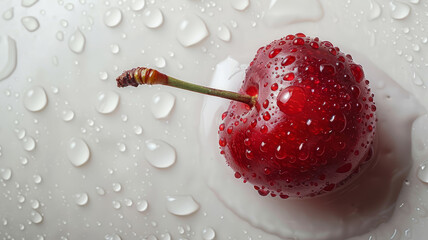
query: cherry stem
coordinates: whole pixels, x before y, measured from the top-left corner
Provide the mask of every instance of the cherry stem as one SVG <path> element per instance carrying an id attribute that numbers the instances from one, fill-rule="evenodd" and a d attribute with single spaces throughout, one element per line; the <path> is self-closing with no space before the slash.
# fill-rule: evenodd
<path id="1" fill-rule="evenodd" d="M 141 67 L 126 71 L 116 79 L 118 87 L 125 87 L 129 85 L 136 87 L 139 85 L 146 84 L 152 85 L 153 84 L 159 84 L 178 88 L 200 93 L 232 100 L 241 102 L 246 104 L 251 107 L 255 105 L 258 96 L 252 96 L 244 94 L 223 90 L 211 88 L 187 82 L 168 76 L 153 69 Z"/>

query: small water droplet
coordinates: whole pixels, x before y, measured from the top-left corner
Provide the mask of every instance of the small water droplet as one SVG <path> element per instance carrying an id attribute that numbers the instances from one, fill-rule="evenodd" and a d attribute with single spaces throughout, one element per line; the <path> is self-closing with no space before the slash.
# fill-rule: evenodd
<path id="1" fill-rule="evenodd" d="M 78 193 L 74 195 L 74 200 L 76 204 L 76 205 L 80 206 L 84 206 L 88 203 L 89 199 L 89 197 L 87 193 Z"/>
<path id="2" fill-rule="evenodd" d="M 5 79 L 12 74 L 16 67 L 17 57 L 17 53 L 16 44 L 15 40 L 8 36 L 0 36 L 0 52 L 3 54 L 0 54 L 0 80 L 4 80 Z"/>
<path id="3" fill-rule="evenodd" d="M 112 185 L 113 191 L 118 192 L 120 192 L 122 188 L 122 187 L 120 183 L 113 183 Z"/>
<path id="4" fill-rule="evenodd" d="M 113 208 L 116 209 L 120 209 L 121 207 L 121 206 L 120 202 L 116 201 L 113 201 L 112 204 Z"/>
<path id="5" fill-rule="evenodd" d="M 217 27 L 217 37 L 222 40 L 226 42 L 229 42 L 231 38 L 231 33 L 228 27 L 224 25 Z"/>
<path id="6" fill-rule="evenodd" d="M 12 175 L 12 170 L 9 168 L 1 168 L 0 170 L 0 174 L 3 180 L 7 181 L 11 179 Z"/>
<path id="7" fill-rule="evenodd" d="M 38 209 L 40 206 L 40 204 L 38 200 L 34 199 L 32 199 L 31 201 L 30 199 L 30 204 L 31 208 L 36 209 Z"/>
<path id="8" fill-rule="evenodd" d="M 37 175 L 33 175 L 33 179 L 35 184 L 40 184 L 42 181 L 42 177 L 40 175 L 36 174 Z"/>
<path id="9" fill-rule="evenodd" d="M 74 9 L 74 4 L 70 3 L 68 3 L 64 6 L 66 10 L 71 11 Z"/>
<path id="10" fill-rule="evenodd" d="M 38 212 L 34 210 L 32 210 L 30 214 L 30 218 L 33 223 L 37 224 L 42 222 L 43 220 L 43 219 L 42 215 Z"/>
<path id="11" fill-rule="evenodd" d="M 143 131 L 142 127 L 138 125 L 135 125 L 134 128 L 134 133 L 137 135 L 141 135 Z"/>
<path id="12" fill-rule="evenodd" d="M 160 9 L 156 8 L 152 9 L 145 9 L 143 13 L 143 21 L 145 25 L 149 28 L 157 28 L 162 25 L 163 21 L 163 15 Z"/>
<path id="13" fill-rule="evenodd" d="M 85 37 L 82 32 L 78 29 L 70 36 L 69 40 L 68 45 L 71 51 L 72 51 L 75 53 L 79 53 L 83 52 L 85 45 L 85 41 L 86 43 Z"/>
<path id="14" fill-rule="evenodd" d="M 97 187 L 95 188 L 98 195 L 103 196 L 105 195 L 105 190 L 101 187 Z"/>
<path id="15" fill-rule="evenodd" d="M 20 157 L 21 163 L 23 165 L 24 165 L 28 164 L 28 158 L 24 157 Z"/>
<path id="16" fill-rule="evenodd" d="M 35 17 L 31 16 L 26 16 L 28 17 L 23 17 L 21 20 L 21 22 L 26 29 L 27 30 L 30 32 L 32 32 L 36 31 L 39 27 L 40 26 L 38 21 Z"/>
<path id="17" fill-rule="evenodd" d="M 419 74 L 418 75 L 415 71 L 413 74 L 413 83 L 417 86 L 424 86 L 424 83 L 422 79 Z"/>
<path id="18" fill-rule="evenodd" d="M 45 91 L 42 87 L 38 86 L 34 86 L 36 87 L 32 87 L 25 92 L 24 99 L 23 98 L 25 108 L 30 111 L 34 112 L 42 110 L 47 104 L 47 96 Z"/>
<path id="19" fill-rule="evenodd" d="M 428 183 L 428 169 L 425 164 L 419 167 L 417 172 L 417 176 L 419 180 L 425 183 Z"/>
<path id="20" fill-rule="evenodd" d="M 62 31 L 58 31 L 56 34 L 56 39 L 59 41 L 63 41 L 64 39 L 64 33 Z"/>
<path id="21" fill-rule="evenodd" d="M 184 47 L 188 47 L 196 44 L 200 42 L 208 36 L 209 34 L 205 23 L 202 19 L 195 15 L 191 14 L 192 15 L 187 15 L 180 21 L 176 34 L 178 40 Z"/>
<path id="22" fill-rule="evenodd" d="M 121 240 L 121 237 L 120 236 L 116 234 L 112 234 L 112 235 L 107 234 L 106 236 L 105 234 L 105 240 Z"/>
<path id="23" fill-rule="evenodd" d="M 381 15 L 382 9 L 380 5 L 375 0 L 371 0 L 370 2 L 369 19 L 369 20 L 373 20 L 377 18 Z"/>
<path id="24" fill-rule="evenodd" d="M 120 9 L 118 8 L 112 8 L 108 10 L 107 10 L 104 15 L 104 21 L 105 25 L 112 28 L 117 26 L 121 23 L 122 19 L 122 13 Z"/>
<path id="25" fill-rule="evenodd" d="M 61 20 L 60 21 L 60 25 L 65 28 L 68 27 L 68 21 L 64 19 L 63 19 Z"/>
<path id="26" fill-rule="evenodd" d="M 72 110 L 66 109 L 68 110 L 63 110 L 62 113 L 62 118 L 65 122 L 69 122 L 69 121 L 73 120 L 75 114 L 74 113 Z"/>
<path id="27" fill-rule="evenodd" d="M 15 129 L 15 132 L 18 139 L 22 140 L 26 135 L 26 130 L 24 129 Z"/>
<path id="28" fill-rule="evenodd" d="M 23 148 L 27 151 L 29 151 L 29 152 L 34 150 L 36 146 L 36 142 L 35 142 L 34 138 L 31 137 L 31 136 L 27 136 L 22 139 Z"/>
<path id="29" fill-rule="evenodd" d="M 202 236 L 204 240 L 213 240 L 215 237 L 215 232 L 213 228 L 209 227 L 205 227 L 202 231 Z"/>
<path id="30" fill-rule="evenodd" d="M 153 60 L 155 60 L 155 66 L 158 68 L 164 68 L 166 66 L 166 62 L 165 58 L 161 57 L 157 57 Z"/>
<path id="31" fill-rule="evenodd" d="M 14 15 L 14 10 L 13 8 L 14 7 L 10 8 L 4 12 L 3 13 L 2 15 L 3 19 L 7 21 L 12 19 Z"/>
<path id="32" fill-rule="evenodd" d="M 102 80 L 107 80 L 108 78 L 108 73 L 106 72 L 99 72 L 99 79 Z"/>
<path id="33" fill-rule="evenodd" d="M 96 108 L 98 112 L 104 114 L 108 114 L 112 112 L 117 108 L 119 101 L 119 96 L 116 92 L 110 91 L 108 92 L 99 92 L 97 96 L 97 99 Z"/>
<path id="34" fill-rule="evenodd" d="M 171 166 L 175 163 L 176 159 L 176 154 L 175 150 L 172 146 L 165 142 L 161 140 L 147 140 L 146 139 L 145 144 L 146 151 L 144 152 L 147 160 L 151 165 L 157 168 L 167 168 Z"/>
<path id="35" fill-rule="evenodd" d="M 139 212 L 145 212 L 148 208 L 148 202 L 145 200 L 140 200 L 142 201 L 138 201 L 136 205 L 138 213 Z"/>
<path id="36" fill-rule="evenodd" d="M 168 196 L 167 199 L 167 210 L 174 215 L 183 216 L 189 215 L 195 212 L 199 209 L 199 204 L 194 200 L 192 196 L 188 195 L 178 195 L 176 196 Z"/>
<path id="37" fill-rule="evenodd" d="M 145 0 L 131 0 L 131 9 L 134 11 L 139 11 L 143 9 L 145 5 Z"/>
<path id="38" fill-rule="evenodd" d="M 247 9 L 250 3 L 249 0 L 232 0 L 230 1 L 233 8 L 239 11 L 243 11 L 243 10 Z"/>
<path id="39" fill-rule="evenodd" d="M 389 5 L 390 7 L 391 12 L 391 16 L 393 19 L 400 20 L 404 19 L 409 16 L 411 10 L 410 6 L 404 3 L 390 1 Z"/>
<path id="40" fill-rule="evenodd" d="M 118 54 L 120 52 L 120 48 L 118 44 L 111 44 L 110 47 L 110 49 L 113 54 Z"/>
<path id="41" fill-rule="evenodd" d="M 22 6 L 25 7 L 30 7 L 34 5 L 34 4 L 38 2 L 38 0 L 22 0 L 21 3 Z"/>
<path id="42" fill-rule="evenodd" d="M 71 138 L 68 142 L 68 147 L 67 145 L 66 153 L 70 161 L 74 166 L 79 167 L 83 165 L 89 160 L 90 156 L 90 151 L 88 146 L 85 141 L 79 138 Z"/>
<path id="43" fill-rule="evenodd" d="M 151 111 L 153 115 L 156 119 L 162 119 L 167 117 L 170 113 L 174 106 L 175 102 L 175 96 L 167 92 L 162 92 L 155 94 L 152 98 L 152 103 L 150 106 Z"/>

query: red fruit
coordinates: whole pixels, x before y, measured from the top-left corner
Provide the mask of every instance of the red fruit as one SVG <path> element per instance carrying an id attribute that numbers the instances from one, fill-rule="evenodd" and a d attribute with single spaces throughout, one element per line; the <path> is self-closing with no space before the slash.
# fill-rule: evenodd
<path id="1" fill-rule="evenodd" d="M 300 33 L 277 40 L 259 50 L 247 71 L 240 93 L 257 96 L 257 102 L 253 108 L 241 102 L 232 101 L 227 111 L 223 116 L 223 122 L 219 129 L 219 141 L 221 153 L 225 156 L 227 163 L 236 171 L 235 176 L 253 184 L 255 189 L 264 196 L 269 194 L 283 198 L 313 196 L 334 190 L 352 176 L 369 157 L 374 138 L 376 117 L 373 97 L 361 66 L 353 62 L 352 57 L 343 53 L 327 41 L 320 42 L 318 38 L 310 38 Z"/>

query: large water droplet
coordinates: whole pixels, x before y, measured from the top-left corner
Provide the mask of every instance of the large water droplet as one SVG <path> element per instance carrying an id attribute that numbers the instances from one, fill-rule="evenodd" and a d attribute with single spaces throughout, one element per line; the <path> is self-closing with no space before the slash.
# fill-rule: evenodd
<path id="1" fill-rule="evenodd" d="M 213 228 L 209 227 L 205 227 L 202 231 L 202 236 L 204 240 L 213 240 L 215 237 L 215 232 Z"/>
<path id="2" fill-rule="evenodd" d="M 380 5 L 375 0 L 371 0 L 370 2 L 369 19 L 369 20 L 373 20 L 377 18 L 381 15 L 382 9 Z"/>
<path id="3" fill-rule="evenodd" d="M 183 216 L 189 215 L 195 212 L 199 209 L 199 204 L 194 200 L 192 196 L 186 195 L 178 195 L 176 196 L 168 196 L 167 199 L 167 210 L 174 215 Z"/>
<path id="4" fill-rule="evenodd" d="M 22 141 L 23 148 L 27 151 L 29 151 L 29 152 L 34 150 L 36 146 L 36 142 L 35 142 L 34 138 L 31 137 L 31 136 L 27 136 L 23 138 Z"/>
<path id="5" fill-rule="evenodd" d="M 121 23 L 122 19 L 122 13 L 120 9 L 118 8 L 112 8 L 108 10 L 107 10 L 104 15 L 104 21 L 105 25 L 112 28 L 117 26 Z"/>
<path id="6" fill-rule="evenodd" d="M 73 120 L 75 114 L 74 113 L 72 110 L 70 110 L 66 109 L 68 110 L 63 110 L 62 113 L 62 118 L 65 122 L 69 122 L 69 121 Z"/>
<path id="7" fill-rule="evenodd" d="M 68 45 L 71 51 L 76 52 L 74 53 L 79 53 L 83 52 L 85 45 L 85 38 L 82 32 L 78 29 L 70 36 L 69 40 Z"/>
<path id="8" fill-rule="evenodd" d="M 145 25 L 149 28 L 157 28 L 162 25 L 163 21 L 163 15 L 160 9 L 156 8 L 152 9 L 145 9 L 143 13 L 143 21 Z"/>
<path id="9" fill-rule="evenodd" d="M 131 9 L 134 11 L 139 11 L 143 9 L 145 5 L 145 0 L 131 0 Z"/>
<path id="10" fill-rule="evenodd" d="M 43 220 L 43 219 L 42 215 L 38 212 L 34 210 L 32 210 L 30 214 L 30 218 L 33 223 L 37 224 L 42 222 Z"/>
<path id="11" fill-rule="evenodd" d="M 188 47 L 196 44 L 200 42 L 204 39 L 209 35 L 209 33 L 206 26 L 204 21 L 202 19 L 195 15 L 191 14 L 192 15 L 186 15 L 180 22 L 176 33 L 178 41 L 185 47 Z"/>
<path id="12" fill-rule="evenodd" d="M 137 211 L 141 212 L 145 212 L 147 210 L 148 206 L 148 202 L 146 200 L 142 200 L 138 202 L 137 201 L 136 208 L 137 206 Z"/>
<path id="13" fill-rule="evenodd" d="M 116 92 L 110 91 L 108 92 L 99 92 L 97 96 L 97 99 L 96 108 L 98 112 L 104 114 L 108 114 L 112 112 L 117 108 L 119 101 L 120 97 L 119 96 Z"/>
<path id="14" fill-rule="evenodd" d="M 145 152 L 144 152 L 147 160 L 151 165 L 157 168 L 167 168 L 171 166 L 175 163 L 176 159 L 176 154 L 175 150 L 172 146 L 165 142 L 161 140 L 155 140 L 151 139 L 153 140 L 146 140 L 145 143 Z"/>
<path id="15" fill-rule="evenodd" d="M 425 183 L 428 183 L 428 169 L 425 164 L 419 167 L 417 172 L 417 176 L 419 180 Z"/>
<path id="16" fill-rule="evenodd" d="M 79 138 L 71 138 L 68 142 L 66 153 L 70 161 L 74 166 L 79 167 L 86 163 L 89 160 L 90 156 L 90 151 L 88 146 L 85 141 Z"/>
<path id="17" fill-rule="evenodd" d="M 283 0 L 279 1 L 275 0 L 272 0 L 264 18 L 264 20 L 268 26 L 283 26 L 298 22 L 317 21 L 321 19 L 324 15 L 322 7 L 318 0 L 307 0 L 303 1 L 287 0 Z"/>
<path id="18" fill-rule="evenodd" d="M 391 1 L 389 4 L 391 11 L 391 17 L 394 19 L 400 20 L 405 18 L 409 16 L 411 10 L 410 6 L 404 3 L 399 2 L 395 2 Z"/>
<path id="19" fill-rule="evenodd" d="M 0 171 L 0 175 L 2 179 L 6 181 L 10 180 L 10 179 L 12 176 L 12 170 L 9 168 L 1 168 Z"/>
<path id="20" fill-rule="evenodd" d="M 34 32 L 35 31 L 39 28 L 39 24 L 38 20 L 35 17 L 29 16 L 25 17 L 24 16 L 21 20 L 21 22 L 26 29 L 30 32 Z"/>
<path id="21" fill-rule="evenodd" d="M 217 34 L 218 38 L 226 42 L 229 42 L 231 38 L 231 33 L 229 29 L 226 25 L 222 25 L 217 28 Z"/>
<path id="22" fill-rule="evenodd" d="M 34 4 L 38 2 L 38 0 L 22 0 L 21 3 L 22 6 L 25 7 L 30 7 L 34 5 Z"/>
<path id="23" fill-rule="evenodd" d="M 155 118 L 158 119 L 166 118 L 170 113 L 174 106 L 175 102 L 175 96 L 167 92 L 162 92 L 155 94 L 152 99 L 152 103 L 150 106 L 151 111 Z"/>
<path id="24" fill-rule="evenodd" d="M 17 59 L 17 53 L 16 44 L 15 40 L 8 36 L 0 36 L 0 80 L 2 80 L 8 77 L 15 70 Z"/>
<path id="25" fill-rule="evenodd" d="M 87 204 L 89 200 L 89 197 L 87 193 L 78 193 L 74 195 L 74 198 L 76 205 L 81 206 L 83 206 Z"/>
<path id="26" fill-rule="evenodd" d="M 34 112 L 42 110 L 47 104 L 47 96 L 45 91 L 42 87 L 38 86 L 34 86 L 36 87 L 32 87 L 26 91 L 25 95 L 23 100 L 25 108 L 30 111 Z"/>
<path id="27" fill-rule="evenodd" d="M 10 8 L 4 12 L 3 13 L 2 15 L 3 19 L 7 21 L 12 19 L 14 15 L 14 10 L 13 8 L 14 7 Z"/>
<path id="28" fill-rule="evenodd" d="M 248 8 L 249 4 L 250 4 L 249 0 L 231 0 L 230 2 L 233 8 L 237 10 L 242 11 Z"/>
<path id="29" fill-rule="evenodd" d="M 118 54 L 120 52 L 120 48 L 118 44 L 111 44 L 110 47 L 110 49 L 113 54 Z"/>

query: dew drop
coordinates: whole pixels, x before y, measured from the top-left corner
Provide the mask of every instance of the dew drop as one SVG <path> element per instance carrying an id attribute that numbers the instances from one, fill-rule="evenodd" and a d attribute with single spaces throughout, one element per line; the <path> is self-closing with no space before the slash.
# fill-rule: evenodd
<path id="1" fill-rule="evenodd" d="M 42 215 L 38 212 L 34 210 L 32 210 L 30 214 L 30 218 L 33 223 L 37 224 L 42 222 L 43 220 L 43 219 Z"/>
<path id="2" fill-rule="evenodd" d="M 112 186 L 114 192 L 120 192 L 122 188 L 121 184 L 119 183 L 113 183 Z"/>
<path id="3" fill-rule="evenodd" d="M 213 240 L 215 237 L 215 232 L 213 228 L 209 227 L 205 227 L 202 231 L 202 236 L 204 240 Z"/>
<path id="4" fill-rule="evenodd" d="M 79 206 L 84 206 L 88 203 L 89 199 L 89 197 L 87 193 L 78 193 L 74 195 L 75 204 Z"/>
<path id="5" fill-rule="evenodd" d="M 62 31 L 58 31 L 56 34 L 56 39 L 59 41 L 63 41 L 64 39 L 64 33 Z"/>
<path id="6" fill-rule="evenodd" d="M 30 111 L 34 112 L 42 110 L 47 104 L 47 96 L 45 91 L 42 87 L 37 86 L 33 87 L 32 87 L 26 91 L 26 92 L 23 99 L 25 108 Z"/>
<path id="7" fill-rule="evenodd" d="M 116 234 L 111 234 L 113 235 L 106 234 L 108 235 L 105 235 L 104 239 L 107 240 L 122 240 L 120 236 Z"/>
<path id="8" fill-rule="evenodd" d="M 428 183 L 428 169 L 425 164 L 419 167 L 417 172 L 417 176 L 419 180 L 425 183 Z"/>
<path id="9" fill-rule="evenodd" d="M 155 60 L 155 66 L 158 68 L 164 68 L 166 66 L 166 62 L 165 58 L 161 57 L 157 57 L 153 60 Z"/>
<path id="10" fill-rule="evenodd" d="M 415 71 L 413 74 L 413 83 L 417 86 L 423 86 L 424 84 L 423 80 L 422 79 L 419 74 L 418 75 Z"/>
<path id="11" fill-rule="evenodd" d="M 0 171 L 0 175 L 3 180 L 7 181 L 11 179 L 12 175 L 12 170 L 9 168 L 1 168 Z"/>
<path id="12" fill-rule="evenodd" d="M 32 32 L 36 31 L 39 27 L 39 22 L 36 18 L 31 16 L 26 16 L 28 17 L 23 17 L 21 20 L 21 22 L 27 31 Z"/>
<path id="13" fill-rule="evenodd" d="M 14 9 L 12 8 L 10 8 L 4 12 L 3 13 L 2 15 L 3 19 L 7 21 L 12 19 L 14 15 Z"/>
<path id="14" fill-rule="evenodd" d="M 104 24 L 107 26 L 112 28 L 117 26 L 121 23 L 122 19 L 122 13 L 120 9 L 118 8 L 112 8 L 108 10 L 107 10 L 104 15 Z"/>
<path id="15" fill-rule="evenodd" d="M 200 42 L 204 39 L 209 35 L 205 22 L 202 19 L 195 15 L 191 14 L 192 15 L 186 15 L 179 23 L 178 28 L 176 33 L 177 39 L 184 47 L 188 47 L 196 44 Z"/>
<path id="16" fill-rule="evenodd" d="M 4 80 L 5 79 L 10 75 L 12 74 L 16 67 L 17 57 L 17 53 L 16 44 L 15 40 L 8 36 L 0 36 L 0 53 L 1 51 L 0 58 L 0 80 Z"/>
<path id="17" fill-rule="evenodd" d="M 303 89 L 299 87 L 295 86 L 291 86 L 282 90 L 278 96 L 277 100 L 277 104 L 281 111 L 287 114 L 295 114 L 303 111 L 305 105 L 306 99 L 306 95 Z"/>
<path id="18" fill-rule="evenodd" d="M 34 4 L 38 2 L 38 0 L 22 0 L 21 3 L 22 6 L 25 7 L 30 7 L 34 5 Z"/>
<path id="19" fill-rule="evenodd" d="M 186 195 L 178 195 L 174 196 L 168 196 L 167 199 L 167 210 L 172 214 L 180 216 L 186 216 L 191 214 L 195 212 L 199 209 L 199 204 L 194 200 L 192 196 Z"/>
<path id="20" fill-rule="evenodd" d="M 157 140 L 151 139 L 153 140 L 146 140 L 145 143 L 145 149 L 146 151 L 144 153 L 147 160 L 151 165 L 157 168 L 167 168 L 171 166 L 175 163 L 176 159 L 176 154 L 175 150 L 172 146 L 165 142 L 161 140 Z"/>
<path id="21" fill-rule="evenodd" d="M 42 181 L 42 177 L 41 176 L 36 174 L 36 175 L 33 176 L 34 183 L 36 184 L 40 184 Z"/>
<path id="22" fill-rule="evenodd" d="M 38 200 L 34 199 L 35 200 L 30 200 L 30 204 L 31 208 L 36 209 L 38 209 L 40 206 L 40 202 Z"/>
<path id="23" fill-rule="evenodd" d="M 120 209 L 121 207 L 121 206 L 120 202 L 116 201 L 113 201 L 112 204 L 113 208 L 116 209 Z"/>
<path id="24" fill-rule="evenodd" d="M 217 37 L 223 41 L 228 42 L 230 41 L 231 37 L 231 33 L 229 29 L 226 25 L 222 25 L 217 28 Z"/>
<path id="25" fill-rule="evenodd" d="M 409 16 L 411 10 L 410 6 L 404 3 L 390 1 L 389 5 L 390 7 L 391 12 L 391 16 L 393 19 L 400 20 L 404 19 Z"/>
<path id="26" fill-rule="evenodd" d="M 145 5 L 145 0 L 131 0 L 131 9 L 134 11 L 139 11 L 143 9 Z"/>
<path id="27" fill-rule="evenodd" d="M 163 21 L 163 15 L 160 9 L 156 8 L 152 9 L 145 9 L 143 13 L 143 21 L 145 25 L 149 28 L 157 28 L 162 25 Z"/>
<path id="28" fill-rule="evenodd" d="M 98 195 L 103 196 L 105 195 L 105 190 L 101 187 L 97 187 L 95 188 Z"/>
<path id="29" fill-rule="evenodd" d="M 137 201 L 136 208 L 137 206 L 137 211 L 140 212 L 145 212 L 148 208 L 148 202 L 146 200 L 142 200 L 138 202 Z"/>
<path id="30" fill-rule="evenodd" d="M 106 72 L 99 72 L 99 79 L 102 80 L 107 80 L 108 78 L 108 73 Z"/>
<path id="31" fill-rule="evenodd" d="M 150 106 L 151 111 L 153 115 L 156 119 L 162 119 L 167 117 L 170 113 L 174 106 L 175 102 L 175 96 L 167 92 L 162 92 L 155 94 L 152 98 L 152 103 Z"/>
<path id="32" fill-rule="evenodd" d="M 370 3 L 369 16 L 369 20 L 373 20 L 377 18 L 381 15 L 382 9 L 380 5 L 375 0 L 371 0 Z"/>
<path id="33" fill-rule="evenodd" d="M 113 54 L 118 54 L 120 52 L 120 48 L 118 44 L 111 44 L 110 47 L 110 49 Z"/>
<path id="34" fill-rule="evenodd" d="M 75 53 L 79 53 L 83 52 L 85 45 L 85 41 L 86 43 L 85 37 L 82 32 L 78 29 L 70 36 L 69 40 L 68 45 L 71 51 L 72 51 Z"/>
<path id="35" fill-rule="evenodd" d="M 99 113 L 104 114 L 108 114 L 112 112 L 117 108 L 119 101 L 119 96 L 116 92 L 110 91 L 106 92 L 99 92 L 97 96 L 96 109 Z"/>
<path id="36" fill-rule="evenodd" d="M 66 109 L 68 110 L 63 110 L 62 113 L 62 117 L 63 121 L 68 122 L 72 120 L 73 120 L 75 114 L 74 113 L 72 110 L 70 110 Z"/>
<path id="37" fill-rule="evenodd" d="M 247 9 L 250 3 L 249 0 L 232 0 L 230 1 L 233 8 L 239 11 L 243 11 L 243 10 Z"/>
<path id="38" fill-rule="evenodd" d="M 74 166 L 79 167 L 83 165 L 89 160 L 90 156 L 90 151 L 88 146 L 85 141 L 79 138 L 71 138 L 68 142 L 67 148 L 66 151 L 67 156 L 70 161 Z"/>
<path id="39" fill-rule="evenodd" d="M 34 138 L 31 137 L 31 136 L 27 136 L 22 139 L 23 148 L 27 151 L 29 151 L 29 152 L 34 150 L 36 146 L 36 142 L 35 142 Z"/>
<path id="40" fill-rule="evenodd" d="M 141 135 L 143 131 L 142 127 L 139 125 L 135 125 L 134 128 L 134 133 L 137 135 Z"/>

